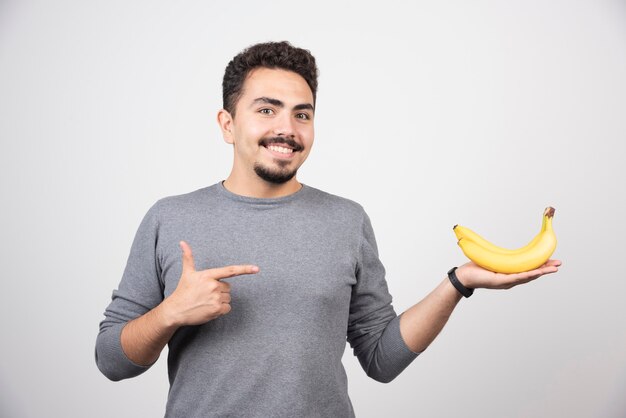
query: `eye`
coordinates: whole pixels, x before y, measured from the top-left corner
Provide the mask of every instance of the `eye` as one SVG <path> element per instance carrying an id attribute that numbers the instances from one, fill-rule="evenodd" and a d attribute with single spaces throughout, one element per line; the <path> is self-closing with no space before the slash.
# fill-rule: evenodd
<path id="1" fill-rule="evenodd" d="M 296 114 L 296 116 L 297 119 L 305 120 L 309 120 L 311 119 L 309 115 L 306 113 L 300 113 Z"/>
<path id="2" fill-rule="evenodd" d="M 259 110 L 259 113 L 266 115 L 270 115 L 274 113 L 272 109 L 266 108 L 264 108 Z"/>

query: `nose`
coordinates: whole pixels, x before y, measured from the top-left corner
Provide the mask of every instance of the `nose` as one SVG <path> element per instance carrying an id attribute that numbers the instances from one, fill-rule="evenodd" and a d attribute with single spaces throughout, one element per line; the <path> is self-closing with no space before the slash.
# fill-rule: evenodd
<path id="1" fill-rule="evenodd" d="M 287 112 L 283 112 L 280 116 L 275 119 L 276 123 L 274 127 L 274 134 L 277 136 L 283 136 L 287 137 L 294 138 L 296 129 L 295 126 L 295 122 L 292 116 Z"/>

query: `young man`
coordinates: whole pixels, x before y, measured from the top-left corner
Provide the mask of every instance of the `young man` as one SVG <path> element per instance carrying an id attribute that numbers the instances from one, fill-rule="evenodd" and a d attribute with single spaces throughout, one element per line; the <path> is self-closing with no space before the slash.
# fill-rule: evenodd
<path id="1" fill-rule="evenodd" d="M 96 345 L 96 362 L 101 371 L 112 381 L 132 377 L 146 371 L 157 359 L 165 344 L 170 345 L 168 362 L 170 385 L 166 416 L 179 417 L 354 417 L 348 394 L 346 376 L 341 360 L 347 339 L 368 376 L 387 383 L 404 370 L 437 336 L 462 296 L 448 278 L 420 302 L 398 316 L 392 306 L 369 217 L 358 204 L 299 183 L 295 175 L 313 146 L 317 75 L 315 60 L 308 51 L 283 43 L 256 44 L 236 56 L 226 67 L 223 85 L 224 108 L 217 115 L 225 141 L 234 146 L 233 168 L 227 180 L 188 194 L 160 199 L 146 214 L 135 237 L 124 274 L 101 323 Z M 455 270 L 460 285 L 469 288 L 508 288 L 557 271 L 561 262 L 553 259 L 535 271 L 512 275 L 494 274 L 469 262 Z"/>

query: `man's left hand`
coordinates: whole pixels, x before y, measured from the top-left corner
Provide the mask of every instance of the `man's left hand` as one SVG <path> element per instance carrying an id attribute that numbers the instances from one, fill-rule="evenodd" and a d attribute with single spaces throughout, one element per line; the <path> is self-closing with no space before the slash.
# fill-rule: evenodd
<path id="1" fill-rule="evenodd" d="M 536 269 L 520 273 L 510 274 L 497 273 L 484 269 L 473 262 L 469 262 L 459 267 L 456 271 L 457 278 L 465 287 L 470 288 L 506 289 L 535 280 L 543 275 L 554 273 L 558 271 L 558 267 L 562 264 L 560 260 L 556 260 L 550 259 L 544 264 Z"/>

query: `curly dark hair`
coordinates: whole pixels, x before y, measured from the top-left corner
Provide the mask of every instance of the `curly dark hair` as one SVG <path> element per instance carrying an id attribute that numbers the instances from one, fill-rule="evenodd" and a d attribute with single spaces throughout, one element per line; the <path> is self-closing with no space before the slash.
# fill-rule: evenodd
<path id="1" fill-rule="evenodd" d="M 247 48 L 234 57 L 227 65 L 222 83 L 223 95 L 223 108 L 234 117 L 236 105 L 242 94 L 243 85 L 249 73 L 254 69 L 261 67 L 273 69 L 277 68 L 295 72 L 304 78 L 312 92 L 315 106 L 317 86 L 318 69 L 315 60 L 310 51 L 292 46 L 288 41 L 272 42 L 255 44 Z"/>

